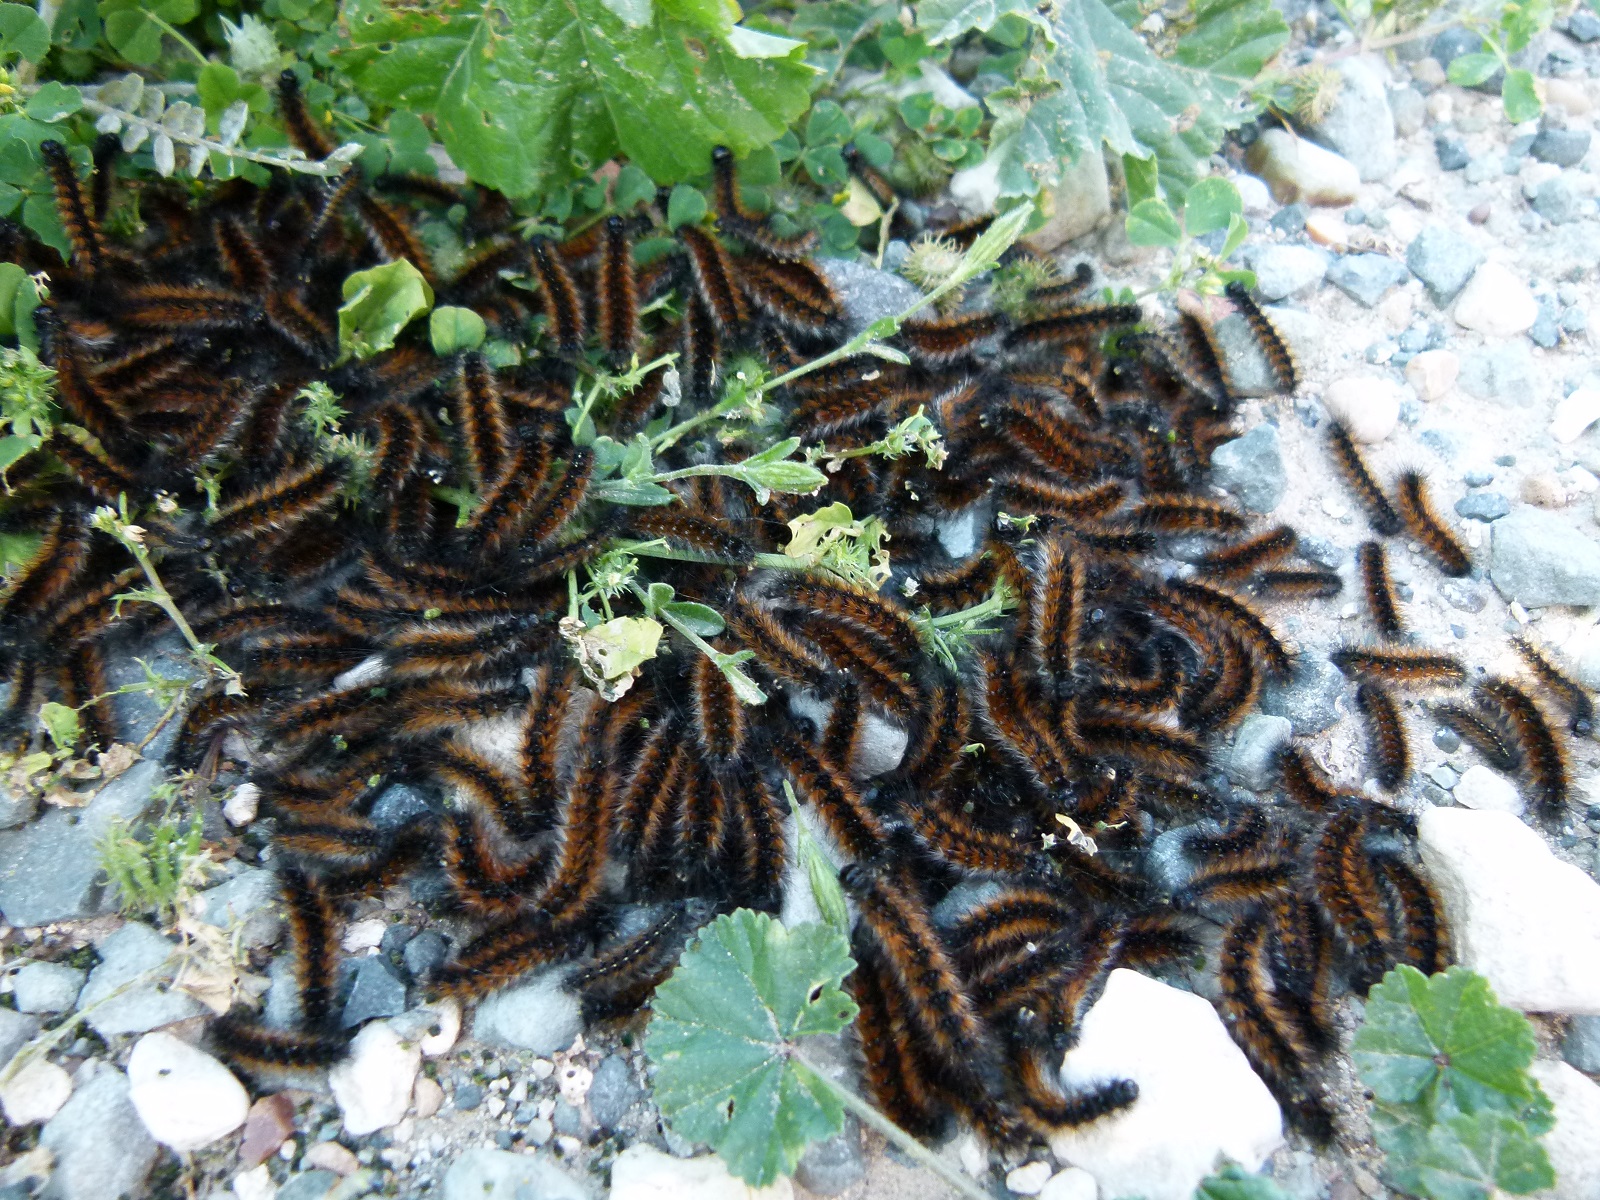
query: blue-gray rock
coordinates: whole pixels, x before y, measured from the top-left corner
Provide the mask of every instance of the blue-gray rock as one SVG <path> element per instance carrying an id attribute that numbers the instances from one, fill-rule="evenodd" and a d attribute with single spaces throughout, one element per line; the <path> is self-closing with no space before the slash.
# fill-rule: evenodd
<path id="1" fill-rule="evenodd" d="M 1587 315 L 1585 309 L 1574 306 L 1563 311 L 1558 322 L 1559 327 L 1564 334 L 1574 337 L 1583 335 L 1587 329 Z"/>
<path id="2" fill-rule="evenodd" d="M 1448 305 L 1461 290 L 1484 259 L 1483 253 L 1462 235 L 1445 226 L 1435 224 L 1424 227 L 1407 247 L 1406 266 L 1424 284 L 1435 303 L 1441 307 Z"/>
<path id="3" fill-rule="evenodd" d="M 1326 117 L 1306 128 L 1313 139 L 1334 150 L 1356 166 L 1364 182 L 1387 178 L 1396 168 L 1395 123 L 1390 109 L 1384 81 L 1369 63 L 1359 58 L 1346 58 L 1336 65 L 1343 82 L 1337 97 Z"/>
<path id="4" fill-rule="evenodd" d="M 1368 308 L 1375 306 L 1390 289 L 1406 281 L 1409 275 L 1405 265 L 1385 255 L 1368 253 L 1340 257 L 1327 270 L 1328 281 Z"/>
<path id="5" fill-rule="evenodd" d="M 895 315 L 914 304 L 923 294 L 913 285 L 899 276 L 858 262 L 831 258 L 818 258 L 817 264 L 841 298 L 845 311 L 845 322 L 849 333 L 854 336 L 882 317 Z"/>
<path id="6" fill-rule="evenodd" d="M 1217 322 L 1213 329 L 1214 343 L 1236 393 L 1245 396 L 1269 396 L 1277 394 L 1274 376 L 1256 338 L 1241 313 L 1231 313 Z M 1265 309 L 1295 354 L 1305 361 L 1315 352 L 1318 340 L 1317 321 L 1308 314 L 1290 307 L 1272 306 Z"/>
<path id="7" fill-rule="evenodd" d="M 1472 613 L 1482 612 L 1488 600 L 1482 590 L 1467 581 L 1459 579 L 1446 579 L 1441 582 L 1439 591 L 1449 605 L 1457 610 Z"/>
<path id="8" fill-rule="evenodd" d="M 96 847 L 114 820 L 136 821 L 150 806 L 152 789 L 163 780 L 161 764 L 145 759 L 106 785 L 85 807 L 74 810 L 55 808 L 21 829 L 0 833 L 0 912 L 12 926 L 31 926 L 92 915 L 99 907 L 103 889 L 97 884 L 102 872 Z"/>
<path id="9" fill-rule="evenodd" d="M 1538 135 L 1532 134 L 1524 134 L 1515 138 L 1508 144 L 1506 158 L 1513 160 L 1524 158 L 1528 155 Z"/>
<path id="10" fill-rule="evenodd" d="M 38 800 L 35 794 L 26 790 L 15 792 L 0 782 L 0 830 L 16 828 L 33 818 L 38 808 Z"/>
<path id="11" fill-rule="evenodd" d="M 59 1013 L 72 1011 L 86 980 L 86 972 L 64 964 L 36 962 L 23 966 L 13 976 L 14 998 L 17 1010 L 24 1013 Z"/>
<path id="12" fill-rule="evenodd" d="M 1194 862 L 1186 847 L 1187 840 L 1196 834 L 1212 835 L 1220 831 L 1221 827 L 1216 821 L 1204 820 L 1197 823 L 1179 826 L 1164 831 L 1155 838 L 1143 858 L 1142 866 L 1145 874 L 1162 894 L 1169 895 L 1183 886 L 1193 872 Z"/>
<path id="13" fill-rule="evenodd" d="M 158 1146 L 147 1131 L 129 1097 L 129 1082 L 123 1073 L 106 1066 L 88 1080 L 80 1083 L 68 1101 L 42 1129 L 38 1143 L 50 1151 L 56 1164 L 40 1200 L 108 1200 L 142 1194 L 140 1187 L 158 1156 Z"/>
<path id="14" fill-rule="evenodd" d="M 500 991 L 480 1002 L 475 1015 L 473 1030 L 478 1040 L 490 1046 L 529 1050 L 544 1057 L 567 1048 L 583 1027 L 578 1000 L 562 986 L 563 972 L 551 971 L 540 975 L 530 982 Z"/>
<path id="15" fill-rule="evenodd" d="M 408 941 L 401 953 L 405 968 L 414 980 L 425 981 L 431 978 L 443 964 L 448 954 L 448 946 L 443 936 L 433 930 L 425 930 Z"/>
<path id="16" fill-rule="evenodd" d="M 383 954 L 390 954 L 403 953 L 403 948 L 415 935 L 416 931 L 408 925 L 396 923 L 389 926 L 385 929 L 379 944 L 379 951 Z"/>
<path id="17" fill-rule="evenodd" d="M 1587 155 L 1591 141 L 1591 135 L 1587 130 L 1545 129 L 1536 136 L 1529 149 L 1532 156 L 1540 161 L 1566 167 L 1576 166 Z"/>
<path id="18" fill-rule="evenodd" d="M 1507 515 L 1510 510 L 1510 502 L 1505 496 L 1497 492 L 1470 492 L 1455 503 L 1455 510 L 1461 517 L 1488 522 L 1495 521 Z"/>
<path id="19" fill-rule="evenodd" d="M 1435 149 L 1440 168 L 1447 172 L 1466 169 L 1471 157 L 1465 143 L 1458 139 L 1442 134 L 1435 137 Z"/>
<path id="20" fill-rule="evenodd" d="M 453 1094 L 453 1106 L 459 1111 L 472 1111 L 477 1109 L 482 1103 L 485 1097 L 485 1089 L 479 1084 L 469 1082 L 456 1085 Z"/>
<path id="21" fill-rule="evenodd" d="M 1441 727 L 1434 731 L 1432 738 L 1433 743 L 1446 754 L 1452 754 L 1461 748 L 1462 740 L 1455 732 L 1447 728 Z"/>
<path id="22" fill-rule="evenodd" d="M 1336 544 L 1326 539 L 1308 535 L 1301 538 L 1299 542 L 1299 549 L 1303 556 L 1313 563 L 1331 570 L 1339 568 L 1345 560 L 1345 551 Z"/>
<path id="23" fill-rule="evenodd" d="M 1535 212 L 1552 224 L 1561 225 L 1576 221 L 1579 215 L 1579 198 L 1571 182 L 1564 175 L 1558 175 L 1541 182 L 1535 190 L 1530 202 Z"/>
<path id="24" fill-rule="evenodd" d="M 151 692 L 132 692 L 114 696 L 112 700 L 114 723 L 120 740 L 138 744 L 162 717 L 166 707 Z M 137 646 L 136 657 L 147 663 L 153 673 L 167 679 L 197 681 L 201 674 L 182 638 L 175 632 Z M 106 677 L 111 689 L 145 681 L 144 667 L 135 659 L 135 652 L 118 652 L 106 656 Z M 170 721 L 141 752 L 151 761 L 160 762 L 168 755 L 180 728 L 180 721 Z"/>
<path id="25" fill-rule="evenodd" d="M 933 908 L 930 914 L 936 927 L 948 929 L 954 927 L 967 912 L 998 897 L 1004 890 L 996 880 L 965 880 L 955 885 Z"/>
<path id="26" fill-rule="evenodd" d="M 584 1132 L 584 1122 L 582 1113 L 577 1107 L 565 1101 L 558 1101 L 552 1116 L 553 1127 L 556 1133 L 579 1138 Z"/>
<path id="27" fill-rule="evenodd" d="M 262 1020 L 265 1025 L 274 1029 L 290 1029 L 298 1025 L 302 1015 L 301 998 L 292 955 L 280 954 L 275 957 L 267 967 L 269 985 L 263 1005 Z"/>
<path id="28" fill-rule="evenodd" d="M 339 1176 L 331 1171 L 319 1169 L 292 1174 L 277 1190 L 277 1200 L 320 1200 L 328 1194 L 339 1181 Z"/>
<path id="29" fill-rule="evenodd" d="M 795 1180 L 812 1193 L 821 1196 L 837 1196 L 865 1177 L 865 1167 L 858 1122 L 847 1116 L 844 1129 L 832 1137 L 811 1143 L 801 1154 L 795 1174 Z"/>
<path id="30" fill-rule="evenodd" d="M 1530 609 L 1556 604 L 1588 607 L 1600 603 L 1600 546 L 1559 515 L 1521 505 L 1492 526 L 1491 577 L 1500 593 Z"/>
<path id="31" fill-rule="evenodd" d="M 1569 18 L 1565 30 L 1574 40 L 1586 43 L 1600 39 L 1600 16 L 1586 8 L 1580 7 Z"/>
<path id="32" fill-rule="evenodd" d="M 1465 180 L 1470 184 L 1480 184 L 1499 177 L 1504 174 L 1516 173 L 1517 165 L 1513 159 L 1497 159 L 1487 156 L 1479 156 L 1470 160 L 1465 170 Z"/>
<path id="33" fill-rule="evenodd" d="M 1314 288 L 1320 284 L 1328 268 L 1328 254 L 1318 249 L 1290 244 L 1258 246 L 1243 258 L 1256 273 L 1258 294 L 1267 301 L 1277 301 Z"/>
<path id="34" fill-rule="evenodd" d="M 620 1125 L 628 1110 L 642 1095 L 627 1062 L 618 1055 L 613 1054 L 606 1057 L 595 1070 L 588 1095 L 590 1111 L 597 1125 L 604 1130 L 614 1130 Z"/>
<path id="35" fill-rule="evenodd" d="M 200 918 L 207 924 L 224 929 L 239 928 L 240 944 L 247 948 L 266 946 L 277 940 L 284 923 L 278 904 L 281 886 L 276 873 L 260 868 L 245 868 L 222 883 L 199 894 L 204 906 Z"/>
<path id="36" fill-rule="evenodd" d="M 1547 305 L 1542 304 L 1534 323 L 1527 331 L 1528 338 L 1541 348 L 1550 349 L 1559 344 L 1560 332 L 1556 322 L 1554 313 L 1550 311 Z"/>
<path id="37" fill-rule="evenodd" d="M 132 920 L 104 939 L 97 947 L 101 962 L 91 971 L 77 1001 L 81 1010 L 95 1006 L 86 1019 L 91 1027 L 102 1036 L 140 1033 L 201 1014 L 205 1009 L 186 993 L 167 990 L 163 983 L 170 980 L 175 969 L 176 946 L 151 927 Z M 114 992 L 143 975 L 149 980 L 113 996 Z"/>
<path id="38" fill-rule="evenodd" d="M 1568 1064 L 1581 1071 L 1591 1074 L 1600 1074 L 1600 1016 L 1582 1015 L 1572 1017 L 1561 1047 L 1562 1057 Z"/>
<path id="39" fill-rule="evenodd" d="M 38 1033 L 40 1026 L 39 1020 L 32 1016 L 23 1014 L 9 1008 L 0 1007 L 0 1066 L 4 1066 L 16 1051 Z"/>
<path id="40" fill-rule="evenodd" d="M 1255 513 L 1270 513 L 1281 501 L 1288 484 L 1277 427 L 1263 422 L 1241 437 L 1226 442 L 1216 448 L 1212 458 L 1211 482 L 1237 497 L 1246 508 Z"/>
<path id="41" fill-rule="evenodd" d="M 1297 202 L 1280 208 L 1271 218 L 1269 222 L 1273 228 L 1289 234 L 1299 233 L 1304 230 L 1309 211 L 1304 204 Z"/>
<path id="42" fill-rule="evenodd" d="M 1421 352 L 1427 348 L 1430 334 L 1426 328 L 1412 327 L 1399 335 L 1397 342 L 1401 350 L 1413 354 Z"/>
<path id="43" fill-rule="evenodd" d="M 404 784 L 391 784 L 380 793 L 368 814 L 370 820 L 382 830 L 397 829 L 416 819 L 429 815 L 433 810 L 428 798 L 416 789 Z"/>
<path id="44" fill-rule="evenodd" d="M 590 1200 L 591 1190 L 549 1162 L 526 1155 L 485 1148 L 465 1150 L 445 1172 L 440 1187 L 440 1200 Z"/>
<path id="45" fill-rule="evenodd" d="M 888 271 L 897 272 L 910 255 L 911 247 L 904 239 L 897 238 L 891 240 L 886 247 L 883 258 L 883 268 Z"/>
<path id="46" fill-rule="evenodd" d="M 1263 688 L 1259 703 L 1261 710 L 1269 715 L 1288 719 L 1296 736 L 1307 736 L 1328 729 L 1338 721 L 1340 715 L 1338 703 L 1345 690 L 1345 679 L 1323 653 L 1304 653 L 1297 659 L 1293 676 L 1288 682 L 1274 679 Z"/>
<path id="47" fill-rule="evenodd" d="M 1262 790 L 1270 784 L 1275 776 L 1275 763 L 1278 750 L 1289 741 L 1292 733 L 1292 723 L 1284 717 L 1262 713 L 1252 713 L 1241 724 L 1227 758 L 1226 771 L 1230 780 L 1253 791 Z"/>
<path id="48" fill-rule="evenodd" d="M 1416 88 L 1409 86 L 1390 92 L 1389 103 L 1397 136 L 1408 137 L 1420 131 L 1427 122 L 1426 99 Z"/>
<path id="49" fill-rule="evenodd" d="M 1485 469 L 1469 469 L 1464 474 L 1463 479 L 1468 488 L 1479 488 L 1484 487 L 1492 483 L 1495 477 L 1493 472 Z"/>
<path id="50" fill-rule="evenodd" d="M 1526 405 L 1538 399 L 1539 392 L 1534 360 L 1525 344 L 1507 343 L 1499 346 L 1483 346 L 1462 354 L 1458 386 L 1468 394 L 1481 399 L 1503 399 L 1518 405 Z"/>
<path id="51" fill-rule="evenodd" d="M 406 983 L 384 955 L 374 955 L 359 959 L 356 964 L 341 1019 L 344 1029 L 354 1028 L 372 1019 L 399 1015 L 406 1010 Z"/>

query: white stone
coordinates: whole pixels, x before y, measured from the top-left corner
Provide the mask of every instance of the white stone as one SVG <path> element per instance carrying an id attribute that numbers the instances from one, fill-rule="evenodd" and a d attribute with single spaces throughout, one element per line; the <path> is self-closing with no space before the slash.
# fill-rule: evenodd
<path id="1" fill-rule="evenodd" d="M 1332 382 L 1325 391 L 1323 402 L 1331 416 L 1345 425 L 1355 440 L 1365 443 L 1379 443 L 1392 433 L 1398 422 L 1402 391 L 1398 385 L 1389 380 L 1374 376 L 1348 376 Z"/>
<path id="2" fill-rule="evenodd" d="M 1250 148 L 1246 156 L 1248 167 L 1271 187 L 1274 197 L 1283 204 L 1301 201 L 1315 205 L 1346 205 L 1356 201 L 1361 183 L 1359 171 L 1353 163 L 1339 155 L 1281 129 L 1273 128 L 1265 131 Z"/>
<path id="3" fill-rule="evenodd" d="M 360 1169 L 360 1163 L 354 1154 L 347 1148 L 336 1141 L 322 1141 L 314 1144 L 306 1150 L 302 1160 L 304 1168 L 326 1170 L 342 1177 L 350 1175 Z"/>
<path id="4" fill-rule="evenodd" d="M 1503 812 L 1519 817 L 1523 812 L 1525 805 L 1514 783 L 1486 766 L 1475 764 L 1462 774 L 1452 793 L 1456 802 L 1470 809 Z"/>
<path id="5" fill-rule="evenodd" d="M 1405 367 L 1406 378 L 1420 399 L 1426 402 L 1440 399 L 1447 395 L 1454 386 L 1459 375 L 1460 361 L 1456 354 L 1447 350 L 1430 350 L 1416 354 Z"/>
<path id="6" fill-rule="evenodd" d="M 788 1200 L 794 1195 L 792 1182 L 784 1176 L 765 1188 L 754 1188 L 730 1174 L 720 1158 L 713 1155 L 679 1159 L 646 1145 L 636 1144 L 621 1152 L 612 1165 L 610 1200 Z"/>
<path id="7" fill-rule="evenodd" d="M 998 158 L 992 157 L 979 164 L 959 170 L 951 177 L 948 187 L 952 201 L 960 208 L 964 215 L 971 217 L 981 216 L 994 211 L 999 199 L 1000 185 L 998 177 L 1000 164 Z"/>
<path id="8" fill-rule="evenodd" d="M 222 812 L 229 824 L 235 827 L 245 826 L 255 820 L 259 807 L 261 792 L 258 785 L 247 782 L 239 786 L 223 805 Z"/>
<path id="9" fill-rule="evenodd" d="M 578 998 L 562 985 L 567 973 L 558 969 L 537 974 L 528 981 L 492 994 L 478 1004 L 474 1017 L 473 1034 L 480 1041 L 492 1046 L 529 1050 L 536 1054 L 547 1055 L 566 1048 L 581 1031 L 583 1022 Z"/>
<path id="10" fill-rule="evenodd" d="M 1501 263 L 1490 261 L 1479 266 L 1456 300 L 1453 316 L 1458 325 L 1493 337 L 1509 337 L 1529 330 L 1538 316 L 1538 305 L 1527 285 L 1513 272 Z"/>
<path id="11" fill-rule="evenodd" d="M 1051 1176 L 1039 1193 L 1040 1200 L 1098 1200 L 1098 1186 L 1093 1176 L 1080 1168 L 1070 1167 Z"/>
<path id="12" fill-rule="evenodd" d="M 387 927 L 387 922 L 381 918 L 370 918 L 354 922 L 347 926 L 341 938 L 341 946 L 347 953 L 358 954 L 379 947 Z"/>
<path id="13" fill-rule="evenodd" d="M 1576 441 L 1596 420 L 1600 420 L 1600 388 L 1586 387 L 1577 389 L 1557 403 L 1550 426 L 1550 433 L 1558 442 L 1569 444 Z"/>
<path id="14" fill-rule="evenodd" d="M 1084 152 L 1076 162 L 1062 164 L 1061 179 L 1051 193 L 1049 214 L 1045 224 L 1026 240 L 1039 251 L 1049 252 L 1099 227 L 1110 216 L 1111 204 L 1108 177 L 1103 156 L 1096 152 Z"/>
<path id="15" fill-rule="evenodd" d="M 1552 1102 L 1555 1127 L 1540 1139 L 1556 1175 L 1555 1188 L 1536 1194 L 1543 1200 L 1593 1200 L 1600 1195 L 1600 1086 L 1565 1062 L 1542 1060 L 1531 1063 L 1530 1072 Z"/>
<path id="16" fill-rule="evenodd" d="M 1039 1194 L 1053 1173 L 1051 1164 L 1042 1160 L 1035 1160 L 1012 1170 L 1006 1175 L 1005 1182 L 1007 1189 L 1017 1195 L 1033 1196 Z"/>
<path id="17" fill-rule="evenodd" d="M 1509 813 L 1431 807 L 1417 821 L 1422 860 L 1444 903 L 1458 963 L 1485 976 L 1502 1003 L 1523 1011 L 1600 1015 L 1600 885 L 1577 867 L 1557 860 L 1539 834 Z"/>
<path id="18" fill-rule="evenodd" d="M 1251 215 L 1266 215 L 1271 213 L 1275 207 L 1265 182 L 1253 175 L 1242 173 L 1234 177 L 1233 182 L 1240 195 L 1245 213 Z"/>
<path id="19" fill-rule="evenodd" d="M 1575 80 L 1550 78 L 1542 80 L 1547 105 L 1558 105 L 1565 109 L 1569 116 L 1581 116 L 1590 113 L 1595 105 L 1581 83 Z"/>
<path id="20" fill-rule="evenodd" d="M 127 1065 L 131 1101 L 152 1137 L 182 1154 L 207 1146 L 243 1125 L 251 1103 L 243 1086 L 226 1067 L 206 1053 L 169 1034 L 155 1031 L 138 1039 Z"/>
<path id="21" fill-rule="evenodd" d="M 275 1200 L 277 1190 L 271 1178 L 268 1166 L 263 1163 L 248 1171 L 240 1172 L 233 1177 L 231 1188 L 238 1200 Z"/>
<path id="22" fill-rule="evenodd" d="M 1190 1200 L 1198 1184 L 1224 1160 L 1232 1160 L 1255 1172 L 1284 1141 L 1279 1106 L 1230 1036 L 1212 1005 L 1201 997 L 1120 968 L 1110 974 L 1102 997 L 1085 1016 L 1079 1044 L 1065 1055 L 1062 1083 L 1074 1089 L 1125 1077 L 1139 1085 L 1139 1097 L 1132 1106 L 1081 1128 L 1064 1130 L 1051 1140 L 1056 1159 L 1087 1170 L 1108 1197 L 1139 1196 L 1147 1200 Z"/>
<path id="23" fill-rule="evenodd" d="M 353 1136 L 361 1136 L 398 1123 L 408 1108 L 422 1055 L 416 1045 L 406 1042 L 387 1022 L 368 1023 L 352 1041 L 348 1057 L 329 1071 L 329 1084 L 343 1115 L 344 1129 Z"/>
<path id="24" fill-rule="evenodd" d="M 39 1056 L 21 1067 L 12 1078 L 0 1085 L 0 1109 L 8 1123 L 18 1127 L 48 1121 L 58 1113 L 71 1096 L 73 1089 L 72 1079 L 63 1068 Z"/>

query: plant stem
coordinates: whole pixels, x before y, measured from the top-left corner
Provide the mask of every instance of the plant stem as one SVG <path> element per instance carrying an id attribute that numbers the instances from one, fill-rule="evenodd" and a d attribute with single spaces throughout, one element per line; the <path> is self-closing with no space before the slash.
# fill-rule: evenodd
<path id="1" fill-rule="evenodd" d="M 834 1080 L 796 1052 L 792 1059 L 806 1068 L 856 1117 L 891 1141 L 910 1157 L 943 1180 L 960 1194 L 973 1200 L 991 1200 L 990 1196 L 972 1181 L 891 1121 L 863 1098 Z"/>
<path id="2" fill-rule="evenodd" d="M 169 23 L 154 13 L 150 12 L 147 7 L 144 14 L 147 20 L 154 24 L 166 34 L 174 39 L 192 55 L 202 67 L 209 65 L 209 60 L 180 32 Z"/>

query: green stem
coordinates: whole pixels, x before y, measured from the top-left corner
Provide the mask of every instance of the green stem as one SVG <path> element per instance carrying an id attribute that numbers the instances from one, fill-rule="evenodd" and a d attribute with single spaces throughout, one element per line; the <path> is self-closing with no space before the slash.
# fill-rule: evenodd
<path id="1" fill-rule="evenodd" d="M 909 1157 L 936 1175 L 960 1194 L 970 1200 L 992 1200 L 989 1194 L 981 1189 L 968 1177 L 922 1145 L 917 1139 L 897 1126 L 863 1098 L 834 1080 L 798 1053 L 793 1053 L 793 1060 L 807 1069 L 851 1112 L 861 1121 L 891 1141 Z"/>
<path id="2" fill-rule="evenodd" d="M 147 7 L 144 14 L 147 20 L 154 24 L 166 34 L 174 39 L 192 55 L 202 67 L 209 65 L 209 61 L 185 36 L 169 23 L 154 13 L 150 12 Z"/>
<path id="3" fill-rule="evenodd" d="M 178 145 L 203 147 L 215 154 L 259 164 L 267 167 L 325 177 L 341 174 L 348 166 L 344 163 L 328 163 L 322 160 L 286 157 L 281 151 L 275 153 L 252 150 L 240 145 L 230 146 L 214 139 L 184 137 L 163 129 L 158 121 L 152 121 L 126 111 L 109 106 L 87 95 L 82 95 L 83 111 L 96 115 L 114 113 L 127 124 L 142 126 L 152 135 L 163 131 Z"/>
<path id="4" fill-rule="evenodd" d="M 677 443 L 687 434 L 718 419 L 739 407 L 743 402 L 743 397 L 726 397 L 711 408 L 707 409 L 664 431 L 658 435 L 652 444 L 652 453 L 659 453 Z"/>

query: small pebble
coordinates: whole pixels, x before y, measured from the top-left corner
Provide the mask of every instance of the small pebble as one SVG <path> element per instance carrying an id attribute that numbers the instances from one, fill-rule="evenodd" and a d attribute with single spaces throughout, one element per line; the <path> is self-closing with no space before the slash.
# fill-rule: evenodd
<path id="1" fill-rule="evenodd" d="M 1033 1196 L 1039 1194 L 1054 1172 L 1049 1162 L 1036 1160 L 1011 1170 L 1006 1176 L 1005 1181 L 1007 1189 L 1016 1195 Z"/>
<path id="2" fill-rule="evenodd" d="M 1475 225 L 1483 225 L 1490 217 L 1492 211 L 1490 203 L 1485 201 L 1474 206 L 1468 213 L 1468 221 Z"/>
<path id="3" fill-rule="evenodd" d="M 1454 731 L 1443 727 L 1435 730 L 1432 740 L 1436 747 L 1448 754 L 1455 753 L 1462 745 L 1461 739 Z"/>

